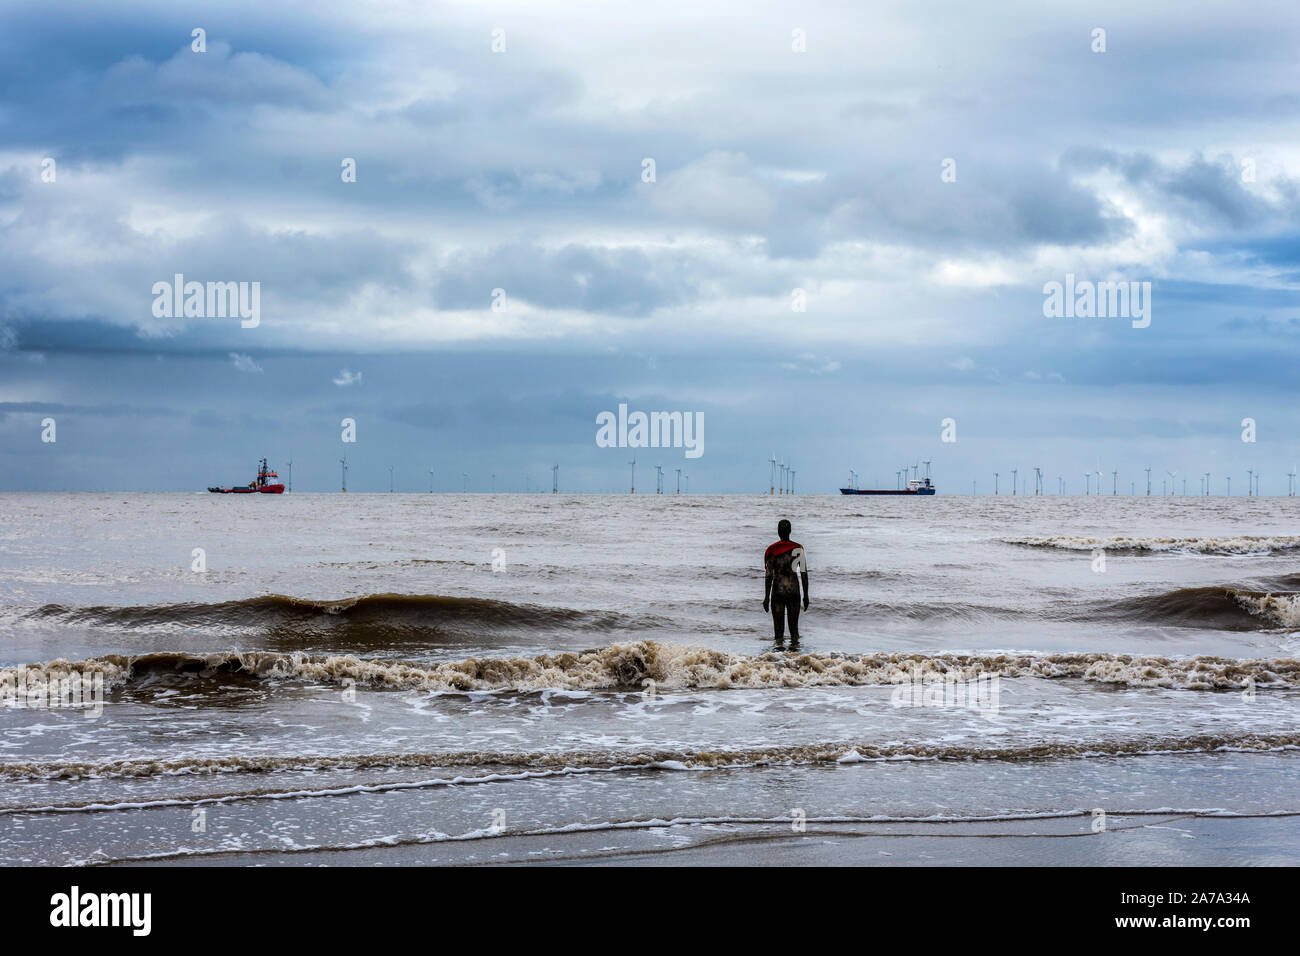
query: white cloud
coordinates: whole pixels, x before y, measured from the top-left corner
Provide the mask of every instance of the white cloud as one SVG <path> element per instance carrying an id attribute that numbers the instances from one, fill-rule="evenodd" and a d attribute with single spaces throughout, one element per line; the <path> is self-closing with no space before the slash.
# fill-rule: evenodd
<path id="1" fill-rule="evenodd" d="M 347 369 L 343 369 L 336 377 L 332 379 L 333 383 L 338 386 L 345 386 L 358 385 L 362 383 L 362 373 L 358 372 L 353 372 Z"/>
<path id="2" fill-rule="evenodd" d="M 249 355 L 231 352 L 230 357 L 235 367 L 239 372 L 246 373 L 260 373 L 264 370 Z"/>

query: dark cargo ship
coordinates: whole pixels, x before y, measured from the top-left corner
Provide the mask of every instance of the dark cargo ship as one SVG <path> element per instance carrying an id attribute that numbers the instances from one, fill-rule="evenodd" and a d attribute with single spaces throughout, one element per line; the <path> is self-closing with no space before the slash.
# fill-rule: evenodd
<path id="1" fill-rule="evenodd" d="M 938 492 L 928 477 L 921 479 L 912 479 L 908 481 L 906 489 L 871 489 L 841 488 L 840 493 L 846 495 L 934 495 Z"/>

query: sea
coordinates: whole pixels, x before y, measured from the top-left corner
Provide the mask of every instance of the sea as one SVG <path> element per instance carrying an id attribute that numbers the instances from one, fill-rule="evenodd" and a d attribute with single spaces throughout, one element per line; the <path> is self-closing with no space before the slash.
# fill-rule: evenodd
<path id="1" fill-rule="evenodd" d="M 1262 865 L 1300 863 L 1300 499 L 1290 497 L 403 494 L 0 493 L 0 865 L 507 865 L 511 864 Z M 805 549 L 811 589 L 798 644 L 776 642 L 763 602 L 763 554 L 784 517 Z"/>

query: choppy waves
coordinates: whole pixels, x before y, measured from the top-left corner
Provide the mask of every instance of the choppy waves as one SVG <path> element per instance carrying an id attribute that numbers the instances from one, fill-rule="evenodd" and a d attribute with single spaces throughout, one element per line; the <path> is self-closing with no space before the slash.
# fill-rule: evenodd
<path id="1" fill-rule="evenodd" d="M 366 649 L 467 640 L 505 634 L 590 633 L 616 637 L 658 629 L 681 630 L 672 619 L 652 614 L 633 615 L 617 611 L 538 605 L 472 597 L 383 593 L 333 600 L 312 600 L 276 594 L 215 603 L 187 603 L 132 606 L 72 606 L 59 604 L 4 609 L 3 615 L 45 625 L 104 628 L 127 632 L 263 638 L 273 644 Z M 1187 627 L 1235 631 L 1276 629 L 1300 630 L 1300 592 L 1259 590 L 1232 585 L 1212 585 L 1137 596 L 1106 602 L 1091 601 L 1047 608 L 933 600 L 890 603 L 829 596 L 818 599 L 817 612 L 828 620 L 901 620 L 947 626 L 1042 616 L 1053 620 L 1123 622 L 1146 626 Z M 749 614 L 753 606 L 725 600 L 712 603 L 711 610 L 729 618 Z M 1262 583 L 1297 586 L 1300 576 Z"/>

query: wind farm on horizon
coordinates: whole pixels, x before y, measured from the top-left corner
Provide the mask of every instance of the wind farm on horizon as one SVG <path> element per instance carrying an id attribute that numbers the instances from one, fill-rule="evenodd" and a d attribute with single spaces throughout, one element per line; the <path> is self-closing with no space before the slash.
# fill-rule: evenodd
<path id="1" fill-rule="evenodd" d="M 1196 489 L 1189 487 L 1189 472 L 1166 468 L 1157 491 L 1151 465 L 1136 469 L 1140 476 L 1129 480 L 1125 491 L 1118 468 L 1104 471 L 1099 467 L 1080 473 L 1081 491 L 1074 491 L 1064 472 L 1057 473 L 1054 490 L 1048 491 L 1049 471 L 1041 466 L 1023 469 L 1019 466 L 991 473 L 991 491 L 980 491 L 978 479 L 970 479 L 969 490 L 959 493 L 964 496 L 1031 497 L 1233 497 L 1231 473 L 1196 472 Z M 706 492 L 712 494 L 759 494 L 777 496 L 796 495 L 797 470 L 785 459 L 772 454 L 766 461 L 770 470 L 766 490 L 725 490 Z M 626 491 L 589 481 L 587 487 L 561 489 L 559 463 L 551 464 L 551 494 L 637 494 L 636 473 L 637 460 L 636 456 L 625 463 L 629 470 Z M 690 474 L 679 467 L 668 469 L 656 462 L 654 495 L 676 496 L 690 493 Z M 452 490 L 436 488 L 437 469 L 429 468 L 416 471 L 427 476 L 427 494 L 497 494 L 497 472 L 489 472 L 488 488 L 472 488 L 472 473 L 459 471 L 461 488 Z M 929 485 L 934 459 L 922 459 L 893 471 L 894 487 L 883 491 L 903 492 L 911 481 Z M 1262 471 L 1252 466 L 1237 476 L 1246 478 L 1246 493 L 1234 497 L 1266 497 L 1262 489 Z M 544 483 L 525 473 L 517 485 L 500 491 L 504 494 L 545 494 Z M 1278 491 L 1273 497 L 1294 497 L 1300 489 L 1300 470 L 1295 465 L 1286 473 L 1287 483 L 1285 495 Z M 349 494 L 349 476 L 352 466 L 346 457 L 340 457 L 339 491 Z M 391 464 L 384 467 L 388 474 L 387 493 L 398 493 L 399 467 Z M 862 475 L 850 467 L 845 488 L 856 491 L 862 487 Z M 802 494 L 835 494 L 834 488 Z M 293 461 L 286 462 L 291 477 Z M 384 493 L 381 488 L 368 493 Z M 290 476 L 288 492 L 293 490 Z"/>

